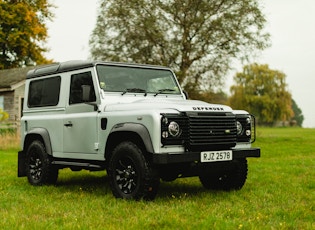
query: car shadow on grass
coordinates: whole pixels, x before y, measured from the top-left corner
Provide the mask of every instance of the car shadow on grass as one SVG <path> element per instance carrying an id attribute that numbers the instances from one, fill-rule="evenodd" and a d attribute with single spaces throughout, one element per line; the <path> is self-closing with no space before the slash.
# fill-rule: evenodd
<path id="1" fill-rule="evenodd" d="M 74 192 L 78 191 L 79 192 L 84 192 L 93 193 L 97 195 L 111 194 L 111 189 L 110 191 L 108 180 L 105 172 L 91 172 L 84 170 L 83 170 L 79 172 L 70 172 L 72 171 L 65 169 L 67 170 L 59 170 L 59 176 L 57 182 L 54 186 L 60 189 Z"/>
<path id="2" fill-rule="evenodd" d="M 55 186 L 60 189 L 75 192 L 84 192 L 93 193 L 96 195 L 108 195 L 112 196 L 112 192 L 109 183 L 109 179 L 105 172 L 91 172 L 83 170 L 79 172 L 60 172 L 58 180 Z M 198 179 L 194 178 L 182 178 L 176 180 L 172 182 L 167 182 L 161 181 L 159 188 L 158 193 L 156 198 L 167 198 L 174 199 L 179 198 L 199 196 L 206 192 L 211 192 L 215 193 L 215 191 L 210 191 L 205 189 L 201 184 Z"/>

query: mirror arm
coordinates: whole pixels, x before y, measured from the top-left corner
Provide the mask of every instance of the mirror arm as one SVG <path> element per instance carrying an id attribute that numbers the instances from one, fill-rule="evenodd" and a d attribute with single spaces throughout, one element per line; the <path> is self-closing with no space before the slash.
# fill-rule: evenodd
<path id="1" fill-rule="evenodd" d="M 97 102 L 83 102 L 88 105 L 94 106 L 94 111 L 98 111 L 98 106 Z"/>

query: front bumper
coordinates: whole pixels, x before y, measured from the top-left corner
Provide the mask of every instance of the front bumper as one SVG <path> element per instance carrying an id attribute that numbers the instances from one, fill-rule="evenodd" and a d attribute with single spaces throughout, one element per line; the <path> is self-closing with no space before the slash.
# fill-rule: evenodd
<path id="1" fill-rule="evenodd" d="M 153 163 L 156 164 L 170 164 L 174 163 L 195 162 L 199 162 L 201 157 L 201 152 L 183 152 L 181 153 L 173 153 L 153 154 Z M 233 159 L 243 158 L 252 157 L 260 157 L 260 148 L 251 148 L 249 149 L 233 149 Z"/>

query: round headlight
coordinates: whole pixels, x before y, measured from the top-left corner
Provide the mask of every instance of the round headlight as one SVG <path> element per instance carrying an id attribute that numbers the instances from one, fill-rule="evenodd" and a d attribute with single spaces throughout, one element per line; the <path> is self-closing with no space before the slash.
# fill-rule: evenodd
<path id="1" fill-rule="evenodd" d="M 172 137 L 176 137 L 180 136 L 181 132 L 181 130 L 177 122 L 173 121 L 171 122 L 170 123 L 168 127 L 168 131 L 169 133 Z"/>
<path id="2" fill-rule="evenodd" d="M 241 135 L 243 130 L 242 124 L 238 121 L 236 122 L 237 134 L 237 135 Z"/>

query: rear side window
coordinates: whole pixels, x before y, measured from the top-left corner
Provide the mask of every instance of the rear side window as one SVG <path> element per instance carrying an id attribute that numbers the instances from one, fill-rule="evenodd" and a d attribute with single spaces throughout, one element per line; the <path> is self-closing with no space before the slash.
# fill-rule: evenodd
<path id="1" fill-rule="evenodd" d="M 35 80 L 31 82 L 29 87 L 28 106 L 31 107 L 38 107 L 49 106 L 53 106 L 57 105 L 59 101 L 60 89 L 61 79 L 60 76 L 38 80 Z"/>

